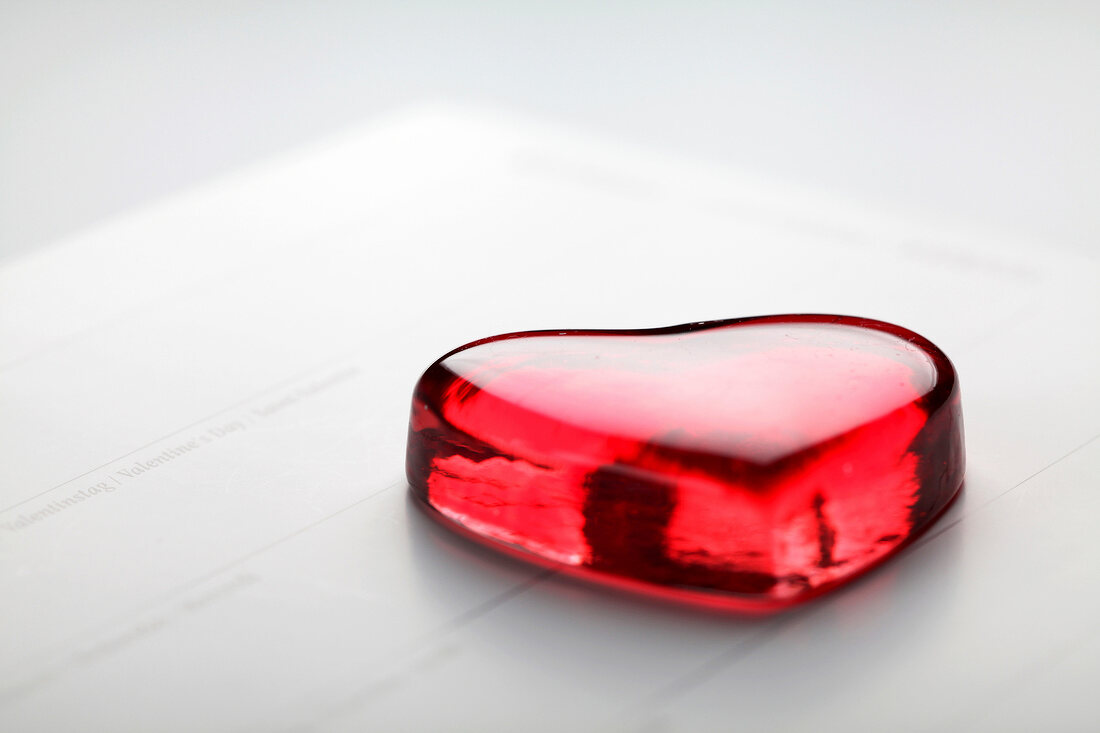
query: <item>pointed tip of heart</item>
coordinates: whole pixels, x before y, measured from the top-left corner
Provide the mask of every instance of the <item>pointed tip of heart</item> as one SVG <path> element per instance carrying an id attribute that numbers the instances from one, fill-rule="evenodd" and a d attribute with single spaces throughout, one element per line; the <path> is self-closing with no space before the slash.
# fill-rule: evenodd
<path id="1" fill-rule="evenodd" d="M 964 464 L 959 388 L 949 359 L 925 338 L 889 323 L 839 316 L 793 315 L 701 323 L 642 331 L 541 331 L 486 338 L 450 353 L 428 368 L 414 392 L 407 457 L 408 477 L 415 494 L 452 528 L 506 552 L 608 584 L 701 604 L 742 610 L 779 608 L 811 597 L 853 578 L 892 554 L 942 512 L 961 486 Z"/>

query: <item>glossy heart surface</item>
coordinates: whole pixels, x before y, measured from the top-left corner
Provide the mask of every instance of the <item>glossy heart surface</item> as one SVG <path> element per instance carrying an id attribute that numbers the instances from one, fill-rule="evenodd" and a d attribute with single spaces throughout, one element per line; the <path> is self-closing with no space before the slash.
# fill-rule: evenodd
<path id="1" fill-rule="evenodd" d="M 407 452 L 407 474 L 412 490 L 446 525 L 508 553 L 609 584 L 692 602 L 740 610 L 770 610 L 808 599 L 861 573 L 893 553 L 930 524 L 960 490 L 965 464 L 959 389 L 949 358 L 923 337 L 888 323 L 844 316 L 784 315 L 699 323 L 651 330 L 525 332 L 486 338 L 450 352 L 426 369 L 414 391 Z"/>

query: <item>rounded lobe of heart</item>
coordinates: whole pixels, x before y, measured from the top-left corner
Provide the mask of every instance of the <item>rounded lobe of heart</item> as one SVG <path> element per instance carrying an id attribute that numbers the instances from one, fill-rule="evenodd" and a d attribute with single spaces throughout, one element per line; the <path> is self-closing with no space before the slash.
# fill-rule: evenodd
<path id="1" fill-rule="evenodd" d="M 839 316 L 793 315 L 730 320 L 643 331 L 565 331 L 510 334 L 479 341 L 451 352 L 427 369 L 414 392 L 407 457 L 408 478 L 414 492 L 449 525 L 498 549 L 607 583 L 710 605 L 746 610 L 776 608 L 809 598 L 871 568 L 929 525 L 961 488 L 964 466 L 961 411 L 955 369 L 940 350 L 917 334 L 883 322 Z"/>

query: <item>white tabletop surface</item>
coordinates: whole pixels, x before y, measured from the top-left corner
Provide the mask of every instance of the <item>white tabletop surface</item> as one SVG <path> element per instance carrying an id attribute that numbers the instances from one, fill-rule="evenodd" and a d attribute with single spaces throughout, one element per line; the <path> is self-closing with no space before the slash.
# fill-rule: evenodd
<path id="1" fill-rule="evenodd" d="M 1096 477 L 1100 471 L 1099 267 L 1089 258 L 921 221 L 904 222 L 822 196 L 585 137 L 493 112 L 422 107 L 250 168 L 0 266 L 0 566 L 6 598 L 0 608 L 0 729 L 7 731 L 531 730 L 535 731 L 866 730 L 1096 730 L 1100 602 Z M 412 384 L 427 363 L 459 344 L 496 333 L 545 328 L 654 326 L 751 314 L 808 311 L 858 314 L 900 323 L 930 338 L 951 356 L 961 377 L 969 459 L 965 492 L 932 532 L 875 574 L 804 607 L 763 620 L 702 612 L 595 588 L 477 548 L 428 521 L 409 501 L 402 458 Z"/>

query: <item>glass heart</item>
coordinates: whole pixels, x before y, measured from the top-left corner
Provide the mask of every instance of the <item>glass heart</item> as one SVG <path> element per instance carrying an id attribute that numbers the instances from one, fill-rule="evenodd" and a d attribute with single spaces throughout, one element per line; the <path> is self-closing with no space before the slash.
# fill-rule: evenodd
<path id="1" fill-rule="evenodd" d="M 742 610 L 770 610 L 805 600 L 851 579 L 888 557 L 930 525 L 961 489 L 965 464 L 959 387 L 949 359 L 928 340 L 901 327 L 868 319 L 822 315 L 783 315 L 698 323 L 650 330 L 525 332 L 483 339 L 450 352 L 430 366 L 415 387 L 407 451 L 407 475 L 414 494 L 446 525 L 510 554 L 609 584 L 687 601 Z"/>

